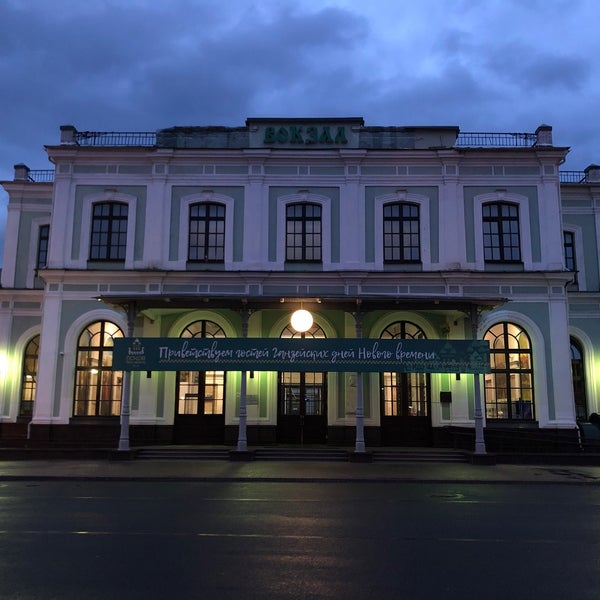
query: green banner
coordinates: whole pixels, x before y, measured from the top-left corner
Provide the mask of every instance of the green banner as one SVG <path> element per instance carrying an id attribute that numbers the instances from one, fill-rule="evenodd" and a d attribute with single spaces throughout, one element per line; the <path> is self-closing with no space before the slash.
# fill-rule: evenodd
<path id="1" fill-rule="evenodd" d="M 132 371 L 176 371 L 191 370 L 254 371 L 405 372 L 452 373 L 490 373 L 489 345 L 487 341 L 474 340 L 349 339 L 239 338 L 117 338 L 114 345 L 113 369 Z"/>

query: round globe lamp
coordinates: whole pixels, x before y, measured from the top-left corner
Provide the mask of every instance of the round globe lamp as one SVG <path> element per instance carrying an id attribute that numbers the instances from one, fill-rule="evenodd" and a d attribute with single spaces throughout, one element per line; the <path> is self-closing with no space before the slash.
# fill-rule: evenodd
<path id="1" fill-rule="evenodd" d="M 291 324 L 294 329 L 295 330 L 300 333 L 303 333 L 307 331 L 312 327 L 313 323 L 313 319 L 312 314 L 308 311 L 303 309 L 299 309 L 292 314 L 291 319 Z"/>

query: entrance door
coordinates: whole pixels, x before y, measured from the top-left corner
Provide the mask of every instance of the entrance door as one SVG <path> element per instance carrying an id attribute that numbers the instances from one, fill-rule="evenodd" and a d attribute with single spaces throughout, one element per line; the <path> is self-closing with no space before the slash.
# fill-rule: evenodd
<path id="1" fill-rule="evenodd" d="M 226 373 L 222 371 L 179 371 L 177 376 L 173 442 L 179 444 L 224 444 L 224 437 L 225 391 Z M 201 320 L 190 324 L 182 333 L 181 338 L 200 337 L 209 337 L 214 338 L 225 337 L 224 332 L 220 326 L 211 321 Z"/>
<path id="2" fill-rule="evenodd" d="M 280 443 L 305 444 L 312 444 L 327 443 L 327 413 L 326 400 L 325 373 L 299 372 L 283 372 L 279 374 L 278 413 L 277 438 Z"/>
<path id="3" fill-rule="evenodd" d="M 208 371 L 204 372 L 190 371 L 182 371 L 177 374 L 178 399 L 174 424 L 174 442 L 180 444 L 224 444 L 224 403 L 225 373 L 221 371 Z"/>
<path id="4" fill-rule="evenodd" d="M 327 374 L 320 372 L 283 372 L 278 374 L 278 400 L 277 441 L 281 443 L 298 444 L 323 444 L 327 442 Z M 322 339 L 326 337 L 325 333 L 320 326 L 314 324 L 307 332 L 299 333 L 289 326 L 284 329 L 280 337 L 285 338 L 305 338 Z"/>
<path id="5" fill-rule="evenodd" d="M 390 446 L 430 446 L 432 442 L 430 386 L 430 375 L 426 373 L 403 373 L 388 372 L 380 374 L 380 383 L 381 395 L 380 403 L 381 409 L 381 432 L 383 444 Z M 406 321 L 401 321 L 391 324 L 381 335 L 381 339 L 425 339 L 425 334 L 416 324 Z"/>

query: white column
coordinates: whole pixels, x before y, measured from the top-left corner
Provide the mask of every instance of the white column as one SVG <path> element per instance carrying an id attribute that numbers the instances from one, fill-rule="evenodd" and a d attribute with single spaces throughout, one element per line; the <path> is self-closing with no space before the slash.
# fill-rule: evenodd
<path id="1" fill-rule="evenodd" d="M 481 374 L 475 372 L 474 376 L 474 393 L 475 415 L 475 446 L 474 450 L 475 454 L 486 454 L 486 449 L 484 435 L 483 417 L 481 391 Z M 472 339 L 477 339 L 478 331 L 478 314 L 476 306 L 471 306 L 471 317 Z"/>
<path id="2" fill-rule="evenodd" d="M 48 424 L 61 417 L 62 407 L 61 398 L 55 398 L 56 380 L 57 374 L 62 375 L 63 355 L 59 353 L 59 338 L 62 300 L 59 294 L 53 294 L 47 293 L 43 306 L 40 340 L 39 359 L 35 400 L 32 424 L 41 423 Z M 69 414 L 62 414 L 62 421 L 68 424 Z M 59 403 L 55 411 L 54 402 Z"/>
<path id="3" fill-rule="evenodd" d="M 568 327 L 568 308 L 565 299 L 549 302 L 549 321 L 552 325 L 550 332 L 549 348 L 551 355 L 551 366 L 554 406 L 554 416 L 548 415 L 550 421 L 554 423 L 556 427 L 572 428 L 576 427 L 575 407 L 571 367 L 570 342 Z"/>
<path id="4" fill-rule="evenodd" d="M 130 398 L 131 376 L 131 371 L 127 370 L 123 372 L 122 398 L 121 407 L 121 423 L 119 443 L 118 447 L 119 451 L 129 451 L 130 447 L 129 433 L 130 411 Z M 127 328 L 126 337 L 130 338 L 133 337 L 134 321 L 136 310 L 136 306 L 135 302 L 130 302 L 127 306 L 126 310 L 127 314 Z"/>

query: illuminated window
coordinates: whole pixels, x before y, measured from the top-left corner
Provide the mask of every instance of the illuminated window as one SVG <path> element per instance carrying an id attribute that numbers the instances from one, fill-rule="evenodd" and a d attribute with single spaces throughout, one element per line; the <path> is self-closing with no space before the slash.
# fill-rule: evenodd
<path id="1" fill-rule="evenodd" d="M 29 341 L 25 348 L 22 366 L 21 393 L 19 408 L 19 417 L 32 417 L 34 405 L 36 389 L 38 367 L 40 336 L 38 335 Z"/>
<path id="2" fill-rule="evenodd" d="M 190 205 L 189 230 L 188 260 L 194 262 L 223 262 L 225 250 L 225 205 L 213 203 L 198 203 Z"/>
<path id="3" fill-rule="evenodd" d="M 222 371 L 178 371 L 177 376 L 177 415 L 224 415 L 226 373 Z M 183 330 L 181 338 L 222 338 L 226 337 L 225 333 L 219 325 L 209 320 L 200 320 L 192 323 Z"/>
<path id="4" fill-rule="evenodd" d="M 427 373 L 415 373 L 385 372 L 380 374 L 382 408 L 384 417 L 427 417 L 429 409 L 429 384 L 430 378 Z M 381 339 L 426 339 L 424 331 L 414 323 L 407 321 L 398 321 L 388 326 L 381 334 Z"/>
<path id="5" fill-rule="evenodd" d="M 576 419 L 580 421 L 587 421 L 589 416 L 588 411 L 586 393 L 585 367 L 584 362 L 584 355 L 582 345 L 574 338 L 570 338 L 571 360 L 571 366 L 573 383 L 574 399 L 575 403 Z"/>
<path id="6" fill-rule="evenodd" d="M 499 202 L 484 204 L 482 208 L 483 234 L 484 258 L 486 262 L 517 262 L 521 261 L 519 222 L 519 214 L 518 205 Z"/>
<path id="7" fill-rule="evenodd" d="M 114 339 L 124 337 L 121 329 L 113 323 L 106 321 L 98 321 L 87 326 L 81 334 L 78 341 L 74 397 L 74 416 L 101 417 L 117 416 L 120 414 L 122 391 L 122 371 L 112 371 Z"/>
<path id="8" fill-rule="evenodd" d="M 322 236 L 321 205 L 308 203 L 289 204 L 286 209 L 286 262 L 322 262 Z"/>
<path id="9" fill-rule="evenodd" d="M 124 261 L 126 256 L 128 205 L 120 202 L 101 202 L 93 205 L 90 251 L 90 260 L 105 261 Z"/>
<path id="10" fill-rule="evenodd" d="M 491 373 L 485 375 L 485 396 L 486 416 L 488 420 L 496 419 L 515 420 L 535 420 L 532 355 L 531 344 L 527 333 L 519 326 L 512 323 L 503 322 L 492 326 L 487 332 L 483 338 L 489 342 L 490 350 Z"/>
<path id="11" fill-rule="evenodd" d="M 420 236 L 419 205 L 409 203 L 391 203 L 383 206 L 383 228 L 384 262 L 390 263 L 407 262 L 420 262 Z"/>

